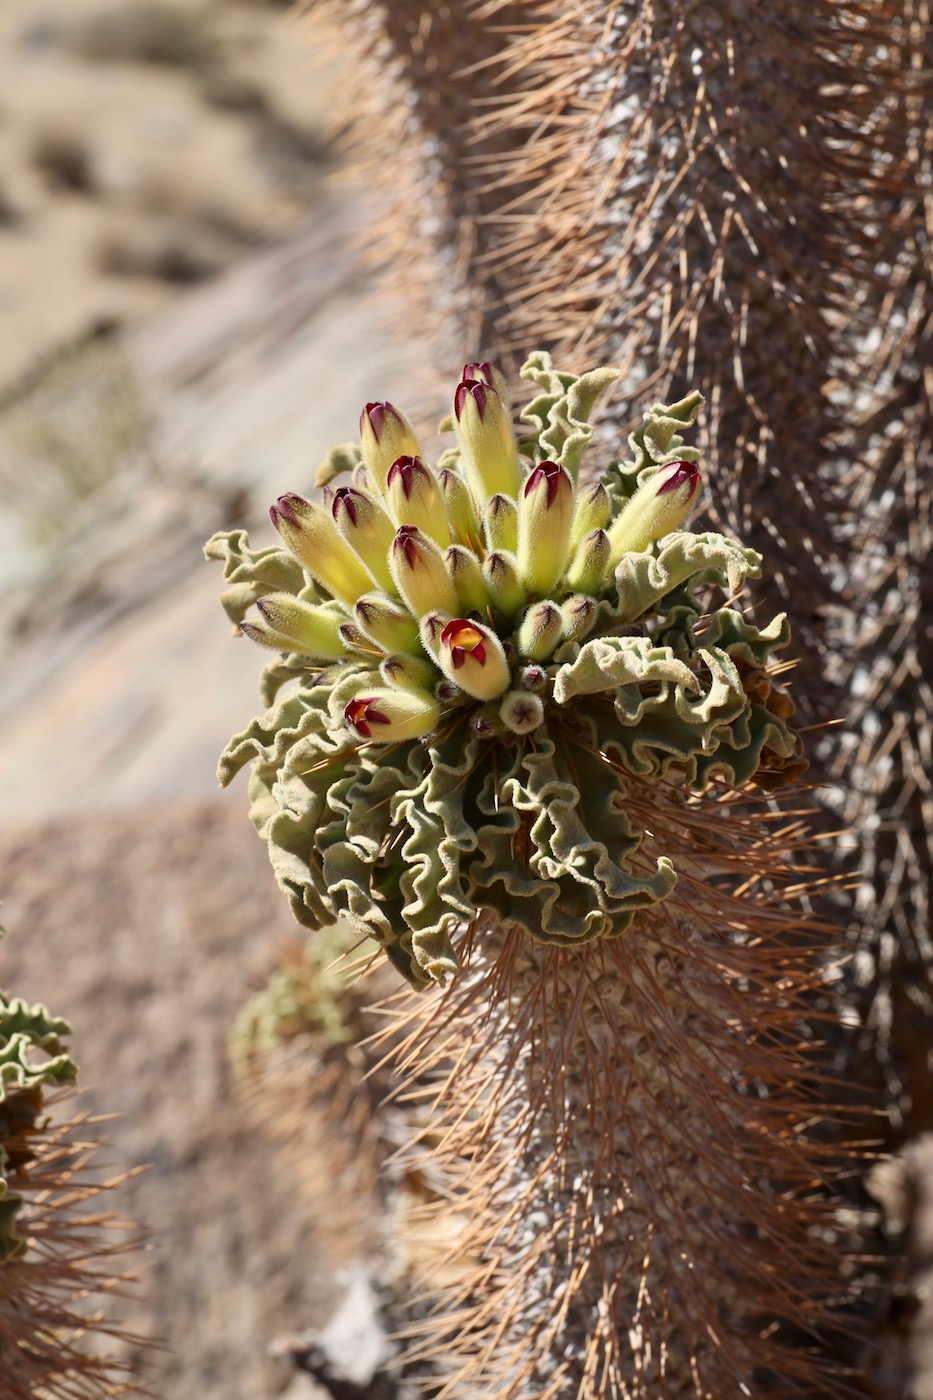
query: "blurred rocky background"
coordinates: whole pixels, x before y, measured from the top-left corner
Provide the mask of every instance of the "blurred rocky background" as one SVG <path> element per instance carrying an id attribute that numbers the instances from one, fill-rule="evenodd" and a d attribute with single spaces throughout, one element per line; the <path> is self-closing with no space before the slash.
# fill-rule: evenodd
<path id="1" fill-rule="evenodd" d="M 127 1306 L 130 1326 L 164 1344 L 146 1364 L 159 1400 L 261 1400 L 322 1394 L 288 1359 L 296 1350 L 280 1340 L 328 1322 L 352 1258 L 337 1258 L 301 1201 L 307 1175 L 328 1161 L 326 1141 L 311 1162 L 281 1163 L 236 1094 L 227 1041 L 233 1020 L 293 936 L 262 848 L 246 821 L 244 793 L 217 794 L 216 754 L 255 709 L 259 653 L 244 640 L 233 642 L 216 601 L 219 579 L 202 561 L 202 540 L 216 529 L 245 524 L 264 534 L 268 502 L 287 489 L 308 490 L 324 449 L 351 436 L 366 398 L 406 398 L 405 338 L 380 329 L 352 243 L 368 214 L 330 184 L 334 161 L 322 135 L 331 69 L 307 25 L 270 0 L 2 0 L 0 7 L 0 693 L 0 887 L 7 937 L 0 945 L 0 985 L 69 1017 L 90 1111 L 121 1114 L 108 1128 L 107 1168 L 115 1174 L 150 1164 L 114 1193 L 113 1207 L 154 1232 L 147 1267 Z"/>

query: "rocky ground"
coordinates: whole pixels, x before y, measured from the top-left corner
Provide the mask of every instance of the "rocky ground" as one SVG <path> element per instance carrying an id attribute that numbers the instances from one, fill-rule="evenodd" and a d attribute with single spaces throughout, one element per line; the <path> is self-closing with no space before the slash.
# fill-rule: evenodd
<path id="1" fill-rule="evenodd" d="M 113 1193 L 112 1209 L 153 1231 L 147 1270 L 126 1306 L 130 1327 L 164 1344 L 145 1363 L 158 1400 L 299 1400 L 320 1392 L 269 1350 L 277 1338 L 326 1321 L 341 1294 L 338 1257 L 307 1206 L 310 1162 L 284 1160 L 242 1107 L 227 1045 L 235 1013 L 269 973 L 292 929 L 246 814 L 245 791 L 219 795 L 214 770 L 219 748 L 254 712 L 260 653 L 232 638 L 216 600 L 220 576 L 202 562 L 201 543 L 213 530 L 243 524 L 268 533 L 267 502 L 286 489 L 307 489 L 324 450 L 351 435 L 366 398 L 406 396 L 406 353 L 379 324 L 350 247 L 363 214 L 324 187 L 330 161 L 321 134 L 324 100 L 312 42 L 276 4 L 66 0 L 6 0 L 0 10 L 0 589 L 0 894 L 7 937 L 0 946 L 0 985 L 68 1016 L 90 1110 L 121 1115 L 108 1127 L 103 1166 L 113 1175 L 149 1165 Z M 329 1160 L 326 1140 L 314 1154 L 315 1173 Z"/>

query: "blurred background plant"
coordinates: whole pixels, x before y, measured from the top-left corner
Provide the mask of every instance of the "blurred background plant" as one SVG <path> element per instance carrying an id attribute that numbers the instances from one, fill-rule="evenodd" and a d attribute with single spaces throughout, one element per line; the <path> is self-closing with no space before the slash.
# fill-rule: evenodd
<path id="1" fill-rule="evenodd" d="M 49 1015 L 44 1007 L 0 994 L 0 1371 L 7 1400 L 34 1400 L 38 1397 L 104 1397 L 137 1392 L 133 1360 L 145 1344 L 121 1328 L 119 1296 L 132 1275 L 121 1268 L 121 1260 L 140 1246 L 139 1233 L 98 1208 L 122 1181 L 105 1179 L 97 1162 L 101 1123 L 83 1112 L 67 1116 L 68 1097 L 60 1088 L 75 1082 L 78 1070 L 66 1051 L 67 1022 Z"/>

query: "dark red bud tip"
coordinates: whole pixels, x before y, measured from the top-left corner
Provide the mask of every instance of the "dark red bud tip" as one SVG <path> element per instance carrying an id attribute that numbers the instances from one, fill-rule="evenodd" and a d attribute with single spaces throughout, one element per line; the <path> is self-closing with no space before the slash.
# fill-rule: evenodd
<path id="1" fill-rule="evenodd" d="M 700 473 L 695 464 L 684 461 L 679 461 L 666 464 L 667 467 L 676 467 L 677 469 L 658 489 L 658 495 L 665 494 L 687 483 L 690 484 L 690 499 L 696 491 L 700 483 Z"/>
<path id="2" fill-rule="evenodd" d="M 490 362 L 470 362 L 463 367 L 462 381 L 481 381 L 493 386 L 494 381 L 493 368 Z"/>
<path id="3" fill-rule="evenodd" d="M 374 708 L 374 697 L 365 698 L 361 697 L 348 703 L 344 711 L 344 715 L 346 722 L 364 737 L 370 737 L 372 732 L 371 723 L 384 724 L 390 724 L 389 718 Z"/>
<path id="4" fill-rule="evenodd" d="M 423 461 L 417 456 L 404 455 L 398 458 L 390 467 L 387 477 L 387 484 L 391 486 L 395 479 L 400 478 L 406 499 L 410 498 L 416 477 L 419 473 L 427 477 L 427 469 Z"/>
<path id="5" fill-rule="evenodd" d="M 259 598 L 256 602 L 257 609 L 264 618 L 269 622 L 272 609 L 270 609 L 266 598 Z"/>
<path id="6" fill-rule="evenodd" d="M 472 397 L 476 405 L 481 421 L 484 418 L 490 394 L 494 395 L 495 391 L 483 382 L 474 380 L 464 380 L 458 386 L 455 393 L 454 406 L 456 416 L 458 420 L 461 418 L 467 398 Z"/>
<path id="7" fill-rule="evenodd" d="M 542 479 L 547 481 L 547 506 L 552 506 L 556 498 L 561 478 L 567 476 L 565 470 L 558 464 L 552 461 L 544 461 L 535 468 L 530 475 L 524 487 L 525 497 L 534 489 Z"/>
<path id="8" fill-rule="evenodd" d="M 482 632 L 468 619 L 460 618 L 448 621 L 441 634 L 441 643 L 450 647 L 452 663 L 457 670 L 463 665 L 467 657 L 471 657 L 481 665 L 485 664 L 486 658 L 485 639 Z"/>
<path id="9" fill-rule="evenodd" d="M 404 553 L 406 561 L 409 567 L 414 567 L 419 560 L 419 555 L 416 537 L 420 533 L 415 525 L 402 525 L 397 529 L 393 544 L 393 548 L 399 549 Z"/>
<path id="10" fill-rule="evenodd" d="M 360 416 L 360 434 L 364 432 L 367 418 L 378 443 L 384 423 L 387 411 L 392 410 L 392 405 L 387 402 L 371 402 L 366 404 Z"/>
<path id="11" fill-rule="evenodd" d="M 298 510 L 308 505 L 307 501 L 296 493 L 286 493 L 278 499 L 276 505 L 279 516 L 293 524 L 297 519 Z"/>
<path id="12" fill-rule="evenodd" d="M 332 505 L 332 513 L 335 520 L 339 518 L 340 512 L 344 509 L 352 525 L 357 525 L 357 506 L 354 498 L 357 493 L 352 488 L 342 487 L 335 490 Z"/>
<path id="13" fill-rule="evenodd" d="M 276 506 L 272 505 L 269 509 L 269 514 L 271 522 L 277 530 L 279 527 L 279 512 Z"/>

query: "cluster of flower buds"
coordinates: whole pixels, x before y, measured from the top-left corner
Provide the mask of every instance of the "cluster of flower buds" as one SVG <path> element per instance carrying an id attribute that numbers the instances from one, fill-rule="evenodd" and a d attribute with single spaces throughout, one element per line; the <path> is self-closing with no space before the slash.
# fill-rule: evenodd
<path id="1" fill-rule="evenodd" d="M 600 483 L 577 488 L 575 473 L 559 462 L 523 460 L 513 429 L 504 378 L 486 362 L 467 364 L 454 394 L 453 423 L 459 448 L 455 466 L 436 471 L 427 463 L 408 418 L 388 402 L 367 403 L 360 418 L 360 460 L 347 486 L 325 492 L 321 505 L 289 493 L 271 509 L 271 518 L 288 548 L 331 600 L 321 603 L 277 593 L 259 600 L 257 618 L 242 622 L 242 631 L 262 644 L 304 656 L 321 665 L 352 657 L 360 686 L 343 707 L 343 722 L 364 742 L 389 744 L 417 738 L 439 728 L 453 711 L 468 707 L 477 734 L 528 734 L 543 722 L 548 694 L 548 665 L 562 644 L 582 640 L 594 624 L 600 599 L 613 596 L 616 568 L 627 554 L 644 550 L 682 524 L 696 496 L 700 473 L 688 460 L 669 461 L 654 470 L 613 517 L 609 493 Z"/>

